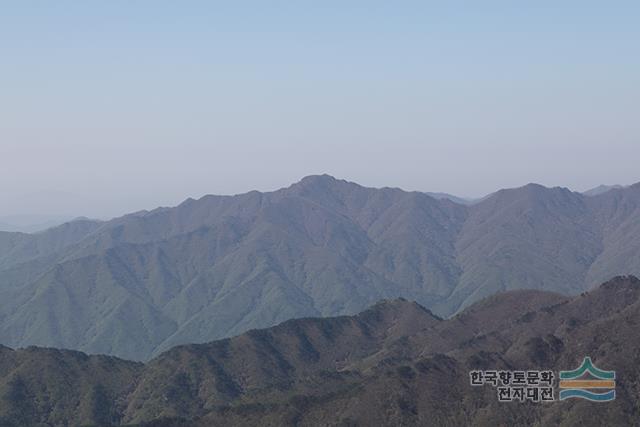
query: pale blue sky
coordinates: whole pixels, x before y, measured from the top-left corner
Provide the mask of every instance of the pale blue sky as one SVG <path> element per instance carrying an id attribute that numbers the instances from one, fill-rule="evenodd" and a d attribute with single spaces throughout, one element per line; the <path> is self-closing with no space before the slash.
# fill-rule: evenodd
<path id="1" fill-rule="evenodd" d="M 177 203 L 186 197 L 278 188 L 313 173 L 326 173 L 372 186 L 398 186 L 409 190 L 442 191 L 476 197 L 502 187 L 511 187 L 533 182 L 582 190 L 603 183 L 640 182 L 640 1 L 435 2 L 315 1 L 265 2 L 225 1 L 0 1 L 0 195 L 0 214 L 12 214 L 11 204 L 22 197 L 54 191 L 91 201 L 86 210 L 72 214 L 113 215 L 137 209 Z"/>

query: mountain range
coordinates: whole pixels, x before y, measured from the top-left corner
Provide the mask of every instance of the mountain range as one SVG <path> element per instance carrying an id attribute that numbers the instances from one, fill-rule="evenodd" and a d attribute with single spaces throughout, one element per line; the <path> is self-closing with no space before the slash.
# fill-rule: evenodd
<path id="1" fill-rule="evenodd" d="M 353 315 L 381 300 L 401 297 L 418 302 L 439 317 L 448 317 L 489 295 L 515 289 L 543 290 L 575 296 L 616 275 L 640 274 L 640 183 L 590 196 L 557 187 L 549 188 L 534 184 L 499 191 L 470 205 L 418 192 L 408 192 L 394 188 L 373 189 L 324 175 L 307 177 L 289 187 L 266 193 L 254 192 L 233 196 L 206 196 L 198 200 L 188 199 L 178 206 L 138 212 L 104 222 L 81 219 L 35 234 L 0 232 L 0 343 L 11 347 L 40 346 L 72 349 L 145 361 L 177 345 L 208 342 L 300 317 Z"/>
<path id="2" fill-rule="evenodd" d="M 571 297 L 545 291 L 527 290 L 509 291 L 483 299 L 449 319 L 441 319 L 418 304 L 402 299 L 382 301 L 356 316 L 294 319 L 268 329 L 252 330 L 238 336 L 205 344 L 177 346 L 145 364 L 104 356 L 89 356 L 81 352 L 31 347 L 18 350 L 0 346 L 0 425 L 6 427 L 28 426 L 135 425 L 150 427 L 269 426 L 380 426 L 384 425 L 493 426 L 567 426 L 636 425 L 640 415 L 637 397 L 640 387 L 640 344 L 637 328 L 640 323 L 640 280 L 634 277 L 617 277 L 590 292 Z M 558 401 L 543 403 L 499 402 L 493 386 L 471 387 L 469 374 L 470 370 L 551 370 L 556 372 L 576 368 L 587 355 L 601 368 L 616 371 L 616 400 L 602 405 L 578 399 Z"/>

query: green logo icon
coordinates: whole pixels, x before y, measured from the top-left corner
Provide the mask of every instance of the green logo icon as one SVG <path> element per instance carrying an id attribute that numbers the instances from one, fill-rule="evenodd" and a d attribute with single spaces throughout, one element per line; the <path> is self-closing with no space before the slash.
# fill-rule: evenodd
<path id="1" fill-rule="evenodd" d="M 615 371 L 605 371 L 597 368 L 593 363 L 589 357 L 585 357 L 581 365 L 577 369 L 569 371 L 560 371 L 560 378 L 559 389 L 560 387 L 559 399 L 563 400 L 571 398 L 580 398 L 595 402 L 607 402 L 615 399 Z"/>

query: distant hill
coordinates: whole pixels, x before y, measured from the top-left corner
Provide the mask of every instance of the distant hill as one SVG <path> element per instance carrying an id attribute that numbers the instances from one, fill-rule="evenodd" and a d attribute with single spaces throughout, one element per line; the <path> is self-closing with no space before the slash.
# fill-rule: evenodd
<path id="1" fill-rule="evenodd" d="M 583 193 L 584 195 L 589 196 L 594 196 L 602 194 L 612 190 L 625 188 L 621 185 L 600 185 L 584 192 Z"/>
<path id="2" fill-rule="evenodd" d="M 71 217 L 59 216 L 29 215 L 14 215 L 12 216 L 0 217 L 0 231 L 11 232 L 34 233 L 42 231 L 62 224 L 71 220 Z"/>
<path id="3" fill-rule="evenodd" d="M 239 426 L 376 425 L 494 426 L 499 425 L 635 425 L 640 416 L 637 400 L 640 372 L 637 368 L 640 343 L 636 325 L 640 324 L 640 281 L 633 277 L 618 277 L 586 294 L 570 298 L 549 292 L 524 290 L 502 293 L 478 302 L 449 320 L 440 319 L 416 303 L 400 299 L 383 301 L 356 316 L 291 320 L 269 329 L 253 330 L 236 337 L 206 344 L 180 346 L 164 353 L 145 365 L 105 356 L 90 356 L 77 352 L 38 348 L 17 349 L 0 348 L 0 426 L 52 425 Z M 495 388 L 469 386 L 469 370 L 565 370 L 577 367 L 585 356 L 590 356 L 599 367 L 616 371 L 616 400 L 598 405 L 582 400 L 535 404 L 498 402 Z"/>
<path id="4" fill-rule="evenodd" d="M 540 289 L 574 296 L 615 275 L 640 273 L 640 184 L 594 196 L 532 184 L 520 188 L 501 190 L 470 206 L 418 193 L 389 188 L 373 189 L 324 175 L 308 177 L 288 187 L 269 193 L 252 192 L 234 196 L 206 196 L 198 200 L 188 199 L 177 207 L 138 212 L 105 222 L 78 220 L 36 234 L 0 233 L 0 343 L 14 347 L 35 345 L 109 354 L 135 360 L 146 360 L 176 345 L 207 342 L 299 317 L 349 315 L 360 311 L 382 299 L 408 298 L 444 318 L 493 293 L 515 289 Z"/>
<path id="5" fill-rule="evenodd" d="M 436 199 L 441 200 L 445 199 L 450 200 L 456 203 L 464 205 L 468 205 L 472 204 L 477 200 L 473 199 L 464 198 L 445 193 L 435 192 L 427 192 L 425 194 Z"/>

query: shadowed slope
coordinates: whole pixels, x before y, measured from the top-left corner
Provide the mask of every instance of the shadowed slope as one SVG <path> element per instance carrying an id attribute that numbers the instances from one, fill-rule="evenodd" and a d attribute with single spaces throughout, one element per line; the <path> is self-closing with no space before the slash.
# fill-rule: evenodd
<path id="1" fill-rule="evenodd" d="M 276 425 L 481 425 L 632 425 L 639 415 L 636 394 L 640 386 L 639 356 L 640 344 L 636 328 L 640 321 L 640 280 L 633 277 L 618 277 L 589 293 L 570 298 L 539 291 L 513 291 L 487 298 L 448 320 L 439 319 L 420 306 L 405 300 L 384 301 L 353 317 L 293 319 L 269 329 L 251 331 L 236 337 L 206 344 L 175 347 L 145 365 L 102 356 L 89 356 L 76 352 L 34 348 L 15 351 L 5 347 L 0 348 L 0 424 L 12 427 L 45 423 L 56 426 L 71 424 L 118 425 L 132 423 L 161 426 Z M 586 354 L 599 366 L 616 372 L 617 400 L 601 407 L 580 400 L 540 405 L 498 403 L 493 387 L 470 387 L 468 373 L 470 369 L 564 370 L 576 367 Z"/>

